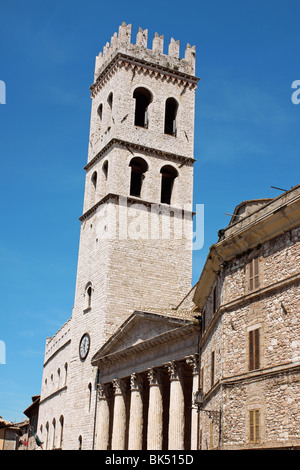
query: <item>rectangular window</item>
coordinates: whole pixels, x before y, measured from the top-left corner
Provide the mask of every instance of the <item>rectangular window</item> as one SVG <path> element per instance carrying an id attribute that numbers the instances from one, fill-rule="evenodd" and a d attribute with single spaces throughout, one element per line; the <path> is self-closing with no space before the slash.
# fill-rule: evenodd
<path id="1" fill-rule="evenodd" d="M 260 368 L 260 331 L 259 329 L 249 330 L 249 370 L 255 370 Z"/>
<path id="2" fill-rule="evenodd" d="M 214 350 L 211 354 L 211 387 L 213 387 L 215 379 L 215 354 Z"/>
<path id="3" fill-rule="evenodd" d="M 253 258 L 249 264 L 249 290 L 252 291 L 255 289 L 259 288 L 260 283 L 259 280 L 259 259 L 257 258 Z"/>
<path id="4" fill-rule="evenodd" d="M 249 413 L 249 439 L 251 443 L 256 443 L 260 442 L 260 412 L 259 408 L 254 410 L 250 410 Z"/>

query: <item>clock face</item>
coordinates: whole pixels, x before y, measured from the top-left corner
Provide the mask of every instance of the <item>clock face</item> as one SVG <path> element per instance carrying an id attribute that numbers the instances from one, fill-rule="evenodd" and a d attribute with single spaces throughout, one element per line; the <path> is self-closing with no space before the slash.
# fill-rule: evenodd
<path id="1" fill-rule="evenodd" d="M 90 343 L 90 337 L 87 333 L 82 336 L 79 347 L 79 354 L 81 359 L 85 359 L 87 356 L 89 351 Z"/>

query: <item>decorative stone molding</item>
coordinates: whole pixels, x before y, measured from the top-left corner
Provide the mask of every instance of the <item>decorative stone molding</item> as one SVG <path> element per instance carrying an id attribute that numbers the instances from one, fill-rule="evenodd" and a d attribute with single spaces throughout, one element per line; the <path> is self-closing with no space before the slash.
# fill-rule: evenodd
<path id="1" fill-rule="evenodd" d="M 177 380 L 181 380 L 182 376 L 182 364 L 179 363 L 175 361 L 172 361 L 168 363 L 167 362 L 166 367 L 167 367 L 170 379 L 170 381 Z"/>
<path id="2" fill-rule="evenodd" d="M 129 67 L 136 71 L 145 75 L 154 74 L 156 79 L 159 79 L 165 81 L 175 80 L 183 86 L 186 84 L 192 89 L 196 89 L 199 78 L 181 71 L 167 67 L 158 65 L 154 67 L 150 62 L 144 60 L 131 57 L 123 53 L 117 53 L 113 59 L 98 77 L 96 81 L 90 86 L 91 96 L 93 99 L 102 87 L 113 75 L 119 68 L 124 67 L 128 70 Z"/>
<path id="3" fill-rule="evenodd" d="M 130 375 L 130 387 L 131 391 L 141 391 L 143 388 L 143 378 L 141 375 L 134 373 Z"/>
<path id="4" fill-rule="evenodd" d="M 162 373 L 159 369 L 155 368 L 150 368 L 148 371 L 148 376 L 149 384 L 150 386 L 155 385 L 161 385 L 162 377 Z"/>
<path id="5" fill-rule="evenodd" d="M 127 141 L 117 138 L 112 138 L 89 162 L 85 165 L 84 170 L 88 170 L 98 162 L 102 158 L 100 157 L 106 158 L 108 152 L 113 146 L 117 146 L 119 148 L 127 150 L 131 153 L 138 152 L 136 153 L 143 152 L 148 155 L 159 158 L 164 157 L 170 158 L 179 162 L 182 164 L 193 163 L 196 161 L 194 158 L 189 157 L 172 152 L 172 153 L 155 148 L 151 147 L 147 147 L 144 145 Z"/>
<path id="6" fill-rule="evenodd" d="M 105 384 L 98 383 L 97 386 L 97 399 L 99 400 L 103 400 L 109 398 L 111 390 L 110 389 L 108 385 L 103 385 Z"/>
<path id="7" fill-rule="evenodd" d="M 115 378 L 117 379 L 113 379 L 112 384 L 114 391 L 115 395 L 124 395 L 126 391 L 127 387 L 127 386 L 126 382 L 122 379 L 121 379 Z"/>
<path id="8" fill-rule="evenodd" d="M 192 374 L 195 375 L 199 373 L 199 356 L 200 355 L 197 354 L 193 355 L 185 357 L 185 360 L 188 366 L 190 366 L 192 369 Z"/>

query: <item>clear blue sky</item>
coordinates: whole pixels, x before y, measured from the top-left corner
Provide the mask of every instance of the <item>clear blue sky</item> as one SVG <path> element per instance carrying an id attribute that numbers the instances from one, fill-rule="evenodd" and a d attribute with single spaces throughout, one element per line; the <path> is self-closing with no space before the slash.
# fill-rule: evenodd
<path id="1" fill-rule="evenodd" d="M 256 0 L 156 1 L 151 2 L 83 0 L 0 0 L 0 79 L 6 83 L 6 105 L 0 105 L 1 208 L 0 254 L 1 258 L 1 304 L 0 339 L 6 343 L 6 364 L 0 364 L 0 415 L 9 420 L 24 419 L 23 411 L 31 402 L 31 396 L 40 393 L 45 336 L 52 336 L 71 315 L 74 297 L 80 224 L 78 220 L 82 210 L 84 183 L 83 167 L 86 163 L 91 102 L 89 88 L 92 83 L 95 57 L 123 21 L 132 24 L 133 39 L 140 27 L 149 29 L 149 45 L 155 33 L 164 34 L 166 48 L 171 37 L 181 41 L 181 58 L 187 42 L 196 46 L 196 74 L 201 78 L 196 94 L 195 154 L 194 202 L 205 204 L 205 246 L 194 254 L 194 282 L 198 279 L 210 245 L 217 241 L 217 231 L 229 223 L 228 215 L 242 200 L 279 196 L 270 186 L 289 188 L 299 183 L 300 105 L 291 104 L 292 82 L 300 79 L 299 56 L 299 28 L 300 6 L 297 0 Z"/>

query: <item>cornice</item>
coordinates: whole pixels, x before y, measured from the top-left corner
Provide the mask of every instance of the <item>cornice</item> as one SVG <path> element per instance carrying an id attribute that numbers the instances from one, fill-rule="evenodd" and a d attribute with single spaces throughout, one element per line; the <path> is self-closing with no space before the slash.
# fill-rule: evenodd
<path id="1" fill-rule="evenodd" d="M 59 347 L 52 352 L 50 350 L 47 354 L 47 358 L 43 365 L 44 369 L 47 365 L 53 358 L 55 356 L 63 349 L 68 345 L 71 343 L 71 339 L 69 339 L 67 338 Z"/>
<path id="2" fill-rule="evenodd" d="M 250 382 L 268 379 L 278 375 L 285 374 L 296 373 L 300 371 L 300 363 L 295 363 L 291 362 L 289 363 L 279 364 L 275 366 L 270 367 L 256 370 L 257 371 L 245 372 L 245 373 L 230 377 L 224 377 L 221 381 L 223 386 L 232 386 L 237 384 L 241 382 L 245 383 L 246 382 Z"/>
<path id="3" fill-rule="evenodd" d="M 193 163 L 197 161 L 193 158 L 165 151 L 151 147 L 148 147 L 143 145 L 122 140 L 123 139 L 113 138 L 94 156 L 90 162 L 88 162 L 84 168 L 84 170 L 88 170 L 108 151 L 115 145 L 119 145 L 119 146 L 123 147 L 132 153 L 132 149 L 150 154 L 155 157 L 156 156 L 161 157 L 161 156 L 169 158 L 176 159 L 184 163 Z"/>
<path id="4" fill-rule="evenodd" d="M 226 312 L 236 309 L 240 308 L 248 304 L 252 303 L 261 299 L 261 298 L 273 295 L 278 291 L 300 283 L 300 273 L 291 276 L 280 281 L 274 283 L 250 293 L 242 296 L 232 301 L 225 304 L 220 305 L 212 318 L 210 323 L 202 336 L 200 343 L 200 346 L 203 347 L 208 339 L 216 324 L 222 315 Z"/>
<path id="5" fill-rule="evenodd" d="M 97 354 L 93 357 L 92 361 L 92 365 L 100 367 L 107 366 L 113 364 L 114 366 L 118 363 L 126 361 L 130 357 L 134 354 L 135 355 L 153 348 L 163 345 L 167 342 L 175 341 L 185 336 L 189 336 L 192 333 L 199 330 L 199 326 L 194 325 L 192 321 L 190 324 L 169 331 L 162 334 L 136 344 L 127 348 L 101 356 Z"/>
<path id="6" fill-rule="evenodd" d="M 232 387 L 236 386 L 240 384 L 249 384 L 253 382 L 270 379 L 276 377 L 293 373 L 300 373 L 300 362 L 295 363 L 291 362 L 287 363 L 278 364 L 275 366 L 270 367 L 253 371 L 248 371 L 238 375 L 223 377 L 215 383 L 213 387 L 204 395 L 203 410 L 205 409 L 211 399 L 221 388 Z"/>
<path id="7" fill-rule="evenodd" d="M 109 201 L 115 200 L 117 201 L 121 199 L 131 204 L 141 204 L 147 207 L 151 208 L 154 204 L 161 207 L 163 211 L 164 206 L 169 211 L 175 213 L 173 214 L 189 215 L 192 217 L 196 214 L 192 211 L 191 211 L 173 206 L 160 203 L 156 203 L 141 199 L 141 198 L 130 196 L 124 196 L 119 194 L 109 193 L 100 200 L 95 204 L 87 211 L 80 216 L 79 219 L 82 222 L 95 213 L 98 207 L 105 203 Z"/>
<path id="8" fill-rule="evenodd" d="M 54 397 L 67 390 L 67 386 L 65 385 L 51 393 L 45 397 L 41 400 L 40 401 L 39 405 L 40 405 L 45 402 Z"/>
<path id="9" fill-rule="evenodd" d="M 287 195 L 283 195 L 259 210 L 255 215 L 251 214 L 235 224 L 236 230 L 232 231 L 228 237 L 211 246 L 210 251 L 200 277 L 194 296 L 193 300 L 198 306 L 200 310 L 204 307 L 206 300 L 217 277 L 221 269 L 220 265 L 231 260 L 263 243 L 275 238 L 285 232 L 298 226 L 300 218 L 300 200 L 299 187 L 297 187 Z"/>
<path id="10" fill-rule="evenodd" d="M 199 78 L 178 70 L 169 68 L 165 66 L 153 63 L 146 60 L 136 58 L 122 52 L 117 52 L 116 54 L 100 74 L 95 81 L 90 87 L 92 97 L 94 97 L 111 74 L 115 72 L 116 68 L 120 66 L 128 66 L 142 70 L 147 73 L 153 73 L 158 78 L 167 77 L 172 80 L 176 80 L 190 85 L 196 88 Z"/>

